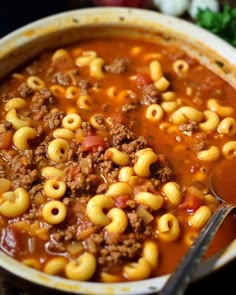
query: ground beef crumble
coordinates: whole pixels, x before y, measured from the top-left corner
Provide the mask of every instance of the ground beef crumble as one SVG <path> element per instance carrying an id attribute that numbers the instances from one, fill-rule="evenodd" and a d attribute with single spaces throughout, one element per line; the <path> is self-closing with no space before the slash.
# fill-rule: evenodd
<path id="1" fill-rule="evenodd" d="M 157 89 L 154 84 L 148 84 L 143 87 L 143 95 L 141 100 L 141 104 L 146 105 L 155 104 L 160 102 L 160 93 Z"/>
<path id="2" fill-rule="evenodd" d="M 35 93 L 32 98 L 32 102 L 31 107 L 34 112 L 44 105 L 50 105 L 55 103 L 56 101 L 56 99 L 52 94 L 50 90 L 46 88 L 42 88 L 40 91 Z"/>
<path id="3" fill-rule="evenodd" d="M 58 72 L 54 74 L 52 80 L 53 83 L 57 83 L 63 86 L 69 86 L 71 81 L 71 79 L 69 75 L 70 74 L 68 74 L 64 72 Z"/>
<path id="4" fill-rule="evenodd" d="M 179 125 L 179 130 L 183 132 L 185 135 L 192 136 L 193 132 L 197 130 L 198 126 L 197 122 L 193 121 L 190 121 L 187 123 Z"/>
<path id="5" fill-rule="evenodd" d="M 10 164 L 10 169 L 9 169 L 11 181 L 12 181 L 12 188 L 14 189 L 18 187 L 20 187 L 24 188 L 28 190 L 32 187 L 33 183 L 38 180 L 39 176 L 39 172 L 33 162 L 32 155 L 32 151 L 26 151 L 29 152 L 22 155 L 16 155 L 9 164 Z"/>
<path id="6" fill-rule="evenodd" d="M 114 74 L 121 74 L 125 73 L 128 69 L 128 66 L 130 63 L 131 62 L 130 59 L 126 58 L 116 58 L 111 64 L 107 64 L 104 66 L 104 70 L 107 72 Z"/>
<path id="7" fill-rule="evenodd" d="M 129 129 L 124 125 L 116 122 L 113 122 L 110 126 L 110 133 L 112 136 L 114 146 L 120 145 L 120 144 L 129 142 L 133 140 L 135 140 L 135 134 Z"/>
<path id="8" fill-rule="evenodd" d="M 32 88 L 30 88 L 25 82 L 21 84 L 18 88 L 19 93 L 21 97 L 26 98 L 33 94 L 33 92 Z"/>
<path id="9" fill-rule="evenodd" d="M 51 130 L 55 129 L 60 126 L 63 119 L 65 115 L 64 112 L 60 111 L 54 111 L 45 115 L 45 120 L 44 127 L 46 130 L 51 129 Z"/>
<path id="10" fill-rule="evenodd" d="M 103 266 L 113 267 L 111 266 L 123 263 L 124 261 L 128 262 L 129 261 L 135 260 L 138 256 L 139 255 L 142 248 L 142 244 L 141 242 L 137 242 L 135 237 L 131 235 L 119 242 L 118 244 L 111 244 L 101 248 L 100 255 L 98 258 L 98 263 Z"/>

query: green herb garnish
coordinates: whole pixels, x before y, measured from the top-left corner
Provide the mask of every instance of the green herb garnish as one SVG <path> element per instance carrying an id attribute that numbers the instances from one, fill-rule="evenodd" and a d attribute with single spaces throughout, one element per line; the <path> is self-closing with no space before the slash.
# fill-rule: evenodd
<path id="1" fill-rule="evenodd" d="M 231 44 L 231 45 L 236 46 L 236 8 L 232 8 L 228 5 L 224 5 L 223 10 L 219 12 L 214 12 L 209 9 L 210 8 L 204 9 L 199 9 L 196 19 L 196 23 L 200 26 L 208 30 L 217 35 Z"/>

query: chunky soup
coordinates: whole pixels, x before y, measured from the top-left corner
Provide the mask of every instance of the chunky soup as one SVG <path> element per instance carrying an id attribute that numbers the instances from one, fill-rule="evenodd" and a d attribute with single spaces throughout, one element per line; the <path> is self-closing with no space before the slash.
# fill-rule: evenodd
<path id="1" fill-rule="evenodd" d="M 43 52 L 40 56 L 1 81 L 0 88 L 1 106 L 0 135 L 0 249 L 28 266 L 49 274 L 82 281 L 116 282 L 139 280 L 162 275 L 172 271 L 188 248 L 219 205 L 211 194 L 208 185 L 208 176 L 213 166 L 224 158 L 236 157 L 236 90 L 175 45 L 163 44 L 117 37 L 84 40 L 66 47 Z M 220 250 L 236 237 L 236 224 L 232 213 L 223 224 L 213 241 L 206 255 L 208 257 Z"/>

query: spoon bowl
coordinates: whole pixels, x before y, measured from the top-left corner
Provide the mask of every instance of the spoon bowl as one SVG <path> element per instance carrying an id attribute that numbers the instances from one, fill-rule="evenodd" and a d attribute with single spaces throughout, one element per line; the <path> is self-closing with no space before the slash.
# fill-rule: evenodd
<path id="1" fill-rule="evenodd" d="M 196 270 L 197 266 L 200 262 L 209 245 L 223 221 L 232 210 L 236 208 L 236 191 L 234 191 L 236 180 L 236 158 L 232 158 L 221 162 L 215 166 L 209 178 L 209 186 L 212 194 L 221 204 L 214 213 L 206 225 L 202 229 L 198 237 L 194 242 L 188 251 L 183 257 L 176 269 L 170 276 L 162 290 L 157 295 L 182 295 L 190 282 Z"/>
<path id="2" fill-rule="evenodd" d="M 225 160 L 216 165 L 211 174 L 209 180 L 209 185 L 212 193 L 217 200 L 221 202 L 229 202 L 236 203 L 236 192 L 235 188 L 236 180 L 236 158 L 231 158 L 226 160 Z"/>

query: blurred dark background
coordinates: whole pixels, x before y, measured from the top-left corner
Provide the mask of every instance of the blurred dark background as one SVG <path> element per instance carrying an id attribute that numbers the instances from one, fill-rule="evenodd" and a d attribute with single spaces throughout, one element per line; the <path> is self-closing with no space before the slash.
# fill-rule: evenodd
<path id="1" fill-rule="evenodd" d="M 31 22 L 41 18 L 47 16 L 60 12 L 67 11 L 73 9 L 88 7 L 94 6 L 95 4 L 99 5 L 101 3 L 125 3 L 125 6 L 138 6 L 142 7 L 142 3 L 151 3 L 143 5 L 149 8 L 153 8 L 153 0 L 87 0 L 42 0 L 38 1 L 26 0 L 0 0 L 0 38 L 20 27 Z M 236 0 L 218 0 L 221 5 L 228 4 L 234 8 L 236 5 Z"/>
<path id="2" fill-rule="evenodd" d="M 42 0 L 38 1 L 26 0 L 0 0 L 0 38 L 12 31 L 22 26 L 40 18 L 51 15 L 56 13 L 78 8 L 91 6 L 91 0 Z"/>

